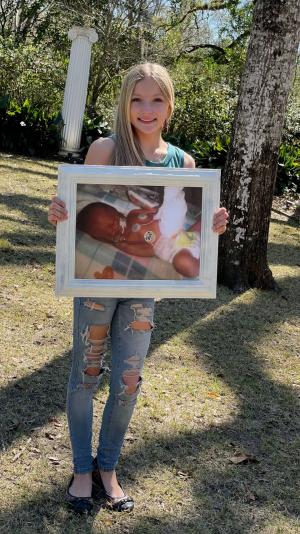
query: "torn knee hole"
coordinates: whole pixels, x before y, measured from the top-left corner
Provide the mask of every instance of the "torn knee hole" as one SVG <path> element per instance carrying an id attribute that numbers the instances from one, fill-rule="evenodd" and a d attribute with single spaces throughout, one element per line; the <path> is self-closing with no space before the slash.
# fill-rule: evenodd
<path id="1" fill-rule="evenodd" d="M 82 340 L 86 345 L 90 344 L 94 344 L 95 345 L 103 343 L 103 340 L 107 340 L 109 333 L 110 325 L 105 324 L 107 325 L 94 325 L 86 326 L 85 330 L 81 333 Z"/>
<path id="2" fill-rule="evenodd" d="M 153 309 L 150 307 L 144 307 L 141 303 L 137 303 L 130 306 L 133 311 L 134 319 L 132 323 L 127 327 L 136 330 L 153 330 L 153 324 L 151 321 L 153 313 Z"/>
<path id="3" fill-rule="evenodd" d="M 105 306 L 103 304 L 92 301 L 88 299 L 83 303 L 84 307 L 86 307 L 92 310 L 100 311 L 104 311 L 105 310 Z"/>
<path id="4" fill-rule="evenodd" d="M 105 324 L 107 325 L 91 325 L 88 330 L 89 335 L 88 337 L 88 341 L 93 342 L 97 342 L 101 343 L 103 339 L 107 338 L 109 331 L 109 325 Z"/>
<path id="5" fill-rule="evenodd" d="M 130 324 L 130 328 L 134 330 L 137 330 L 148 331 L 153 329 L 153 324 L 149 321 L 142 321 L 136 320 L 131 323 Z"/>
<path id="6" fill-rule="evenodd" d="M 99 376 L 101 373 L 101 368 L 97 367 L 93 368 L 94 367 L 89 367 L 84 370 L 84 374 L 92 376 Z"/>
<path id="7" fill-rule="evenodd" d="M 103 359 L 105 355 L 107 347 L 107 338 L 109 329 L 109 325 L 92 325 L 89 327 L 87 326 L 82 336 L 86 347 L 86 351 L 84 355 L 84 361 L 86 365 L 83 371 L 84 375 L 95 376 L 99 376 L 103 372 L 102 365 Z"/>
<path id="8" fill-rule="evenodd" d="M 84 357 L 84 360 L 86 364 L 86 366 L 83 373 L 95 376 L 101 373 L 103 359 L 104 355 L 102 354 L 86 353 Z"/>
<path id="9" fill-rule="evenodd" d="M 123 372 L 122 378 L 125 385 L 126 386 L 124 391 L 128 394 L 134 394 L 137 390 L 138 386 L 141 381 L 140 370 L 138 369 L 130 369 L 132 370 L 127 370 Z"/>

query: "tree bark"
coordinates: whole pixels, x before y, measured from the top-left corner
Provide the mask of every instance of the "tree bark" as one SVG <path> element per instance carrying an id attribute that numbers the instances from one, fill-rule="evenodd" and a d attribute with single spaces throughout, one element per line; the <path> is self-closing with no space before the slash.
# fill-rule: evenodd
<path id="1" fill-rule="evenodd" d="M 296 63 L 300 22 L 300 0 L 257 0 L 254 7 L 253 22 L 245 69 L 241 82 L 240 93 L 235 118 L 232 141 L 222 179 L 222 204 L 228 208 L 230 216 L 229 228 L 220 241 L 219 272 L 219 281 L 238 291 L 243 291 L 250 287 L 273 289 L 276 285 L 267 260 L 267 248 L 271 209 L 277 166 L 277 160 L 288 96 Z"/>

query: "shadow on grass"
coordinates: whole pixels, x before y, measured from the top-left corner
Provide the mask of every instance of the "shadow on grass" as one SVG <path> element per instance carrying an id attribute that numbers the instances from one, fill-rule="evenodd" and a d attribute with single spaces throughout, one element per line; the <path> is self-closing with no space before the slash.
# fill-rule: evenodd
<path id="1" fill-rule="evenodd" d="M 254 303 L 250 305 L 234 302 L 231 310 L 206 323 L 199 321 L 194 323 L 187 334 L 186 343 L 191 345 L 201 356 L 202 363 L 212 375 L 220 377 L 235 395 L 238 401 L 238 409 L 232 423 L 214 427 L 207 431 L 188 435 L 181 435 L 178 445 L 183 469 L 185 461 L 185 457 L 198 451 L 207 452 L 211 446 L 216 454 L 219 470 L 206 471 L 201 477 L 196 493 L 204 493 L 209 501 L 209 510 L 221 510 L 236 499 L 245 498 L 247 493 L 252 491 L 256 497 L 250 508 L 263 506 L 274 507 L 284 515 L 295 515 L 300 512 L 296 487 L 296 473 L 299 468 L 299 458 L 298 454 L 300 425 L 299 414 L 299 389 L 287 386 L 273 380 L 269 376 L 268 363 L 251 348 L 251 344 L 266 336 L 276 337 L 275 323 L 285 321 L 293 322 L 298 316 L 294 296 L 295 287 L 285 278 L 285 299 L 278 294 L 257 292 L 257 297 Z M 247 466 L 230 466 L 228 459 L 231 449 L 232 443 L 235 449 L 248 451 L 257 456 L 261 463 Z M 152 446 L 146 455 L 154 461 L 157 456 L 161 462 L 160 446 L 163 450 L 163 439 L 158 448 Z M 268 301 L 277 301 L 277 311 L 270 317 Z M 170 458 L 177 454 L 173 442 L 168 444 L 170 448 Z M 168 310 L 163 302 L 161 312 L 164 317 L 168 317 Z M 185 302 L 180 311 L 183 317 L 189 305 Z M 237 524 L 242 524 L 243 518 L 239 516 Z M 284 363 L 289 356 L 282 355 Z M 198 452 L 200 460 L 202 454 Z"/>
<path id="2" fill-rule="evenodd" d="M 151 532 L 162 533 L 245 533 L 251 531 L 249 526 L 262 529 L 269 517 L 274 521 L 273 513 L 295 520 L 299 509 L 297 486 L 299 427 L 299 393 L 290 386 L 271 379 L 268 364 L 251 344 L 269 336 L 276 337 L 276 323 L 295 320 L 296 315 L 294 278 L 282 280 L 285 290 L 285 298 L 278 293 L 257 291 L 252 303 L 239 302 L 230 291 L 223 291 L 221 300 L 204 303 L 187 300 L 158 302 L 156 319 L 161 328 L 155 332 L 154 346 L 181 332 L 185 343 L 196 353 L 209 373 L 222 379 L 235 395 L 237 406 L 233 407 L 233 415 L 229 421 L 214 423 L 203 429 L 200 421 L 194 429 L 172 436 L 161 434 L 155 436 L 144 444 L 123 452 L 120 470 L 122 479 L 134 480 L 139 485 L 140 476 L 145 472 L 171 465 L 184 472 L 190 455 L 196 459 L 187 469 L 193 489 L 193 500 L 184 518 L 177 521 L 165 511 L 163 516 L 138 518 L 130 523 L 130 532 L 137 534 Z M 19 387 L 11 385 L 2 391 L 1 405 L 24 420 L 24 425 L 9 433 L 7 443 L 27 432 L 35 425 L 39 426 L 64 408 L 67 373 L 67 354 L 17 383 Z M 11 526 L 5 532 L 15 532 L 22 519 L 28 522 L 34 505 L 37 515 L 46 513 L 47 521 L 55 522 L 61 508 L 62 488 L 55 488 L 52 492 L 35 498 L 21 507 L 2 513 L 0 517 L 2 523 Z M 246 451 L 256 456 L 259 462 L 236 466 L 228 460 L 236 451 Z M 26 416 L 32 418 L 33 407 L 28 405 L 28 389 L 33 403 L 36 420 L 26 424 Z M 61 526 L 72 533 L 73 518 L 70 523 Z M 276 311 L 270 316 L 269 309 L 276 300 Z M 230 305 L 229 310 L 217 309 L 220 304 Z M 216 309 L 216 315 L 210 318 L 206 315 Z M 214 401 L 217 410 L 221 398 Z M 90 526 L 86 524 L 86 532 L 90 532 Z"/>
<path id="3" fill-rule="evenodd" d="M 54 249 L 55 243 L 55 229 L 48 223 L 47 214 L 43 207 L 47 208 L 50 205 L 48 200 L 21 194 L 12 194 L 6 195 L 2 194 L 0 198 L 0 203 L 4 204 L 9 210 L 12 209 L 20 211 L 24 217 L 23 221 L 13 219 L 6 215 L 0 217 L 2 220 L 10 220 L 21 227 L 23 229 L 15 232 L 7 232 L 1 234 L 2 239 L 6 239 L 12 247 L 7 249 L 4 248 L 0 249 L 0 264 L 8 264 L 49 263 L 55 261 L 55 253 Z M 43 250 L 46 247 L 53 247 L 53 251 Z"/>
<path id="4" fill-rule="evenodd" d="M 6 205 L 9 211 L 10 209 L 18 210 L 25 215 L 27 220 L 32 223 L 36 224 L 38 227 L 42 228 L 46 227 L 49 228 L 49 224 L 47 220 L 46 213 L 40 206 L 48 207 L 50 203 L 50 200 L 40 198 L 23 194 L 2 194 L 0 197 L 0 203 Z"/>
<path id="5" fill-rule="evenodd" d="M 36 428 L 44 425 L 48 423 L 50 417 L 63 411 L 65 407 L 66 387 L 70 364 L 70 353 L 68 352 L 62 355 L 58 356 L 48 364 L 25 377 L 10 383 L 7 387 L 0 390 L 0 405 L 5 407 L 5 411 L 1 411 L 0 416 L 1 442 L 7 448 L 17 439 L 21 436 L 28 435 Z"/>
<path id="6" fill-rule="evenodd" d="M 14 509 L 13 515 L 7 511 L 0 512 L 0 517 L 1 525 L 5 526 L 5 530 L 0 531 L 9 534 L 14 534 L 18 532 L 26 534 L 32 533 L 36 534 L 40 534 L 48 532 L 62 533 L 75 534 L 79 532 L 87 534 L 92 533 L 90 519 L 85 516 L 76 516 L 64 503 L 64 495 L 66 488 L 59 485 L 55 485 L 55 489 L 41 491 L 29 500 L 21 504 Z M 47 480 L 46 487 L 50 485 Z"/>
<path id="7" fill-rule="evenodd" d="M 286 216 L 286 220 L 282 220 L 274 217 L 271 217 L 270 222 L 276 224 L 278 224 L 282 226 L 287 226 L 292 227 L 296 229 L 299 229 L 300 223 L 300 219 L 298 220 L 294 218 Z"/>
<path id="8" fill-rule="evenodd" d="M 19 167 L 17 168 L 13 166 L 0 163 L 0 168 L 3 169 L 7 169 L 11 171 L 16 171 L 19 175 L 19 173 L 23 173 L 27 175 L 41 176 L 46 177 L 50 179 L 57 178 L 57 172 L 56 170 L 52 168 L 53 172 L 54 173 L 48 173 L 46 172 L 33 170 L 32 168 Z"/>
<path id="9" fill-rule="evenodd" d="M 14 265 L 35 265 L 50 264 L 54 264 L 55 260 L 55 253 L 53 252 L 43 251 L 37 248 L 33 249 L 29 248 L 25 249 L 0 250 L 0 265 L 7 265 L 5 264 Z"/>
<path id="10" fill-rule="evenodd" d="M 45 246 L 50 247 L 48 246 L 55 247 L 55 232 L 50 233 L 49 231 L 29 232 L 20 231 L 18 232 L 2 232 L 1 237 L 8 240 L 12 245 L 17 246 L 22 245 L 20 246 L 28 247 L 30 253 L 30 247 L 34 247 L 38 246 L 42 247 Z"/>
<path id="11" fill-rule="evenodd" d="M 295 266 L 300 264 L 300 247 L 295 244 L 294 246 L 281 244 L 269 243 L 268 248 L 269 253 L 272 258 L 272 263 L 275 265 L 284 265 Z"/>

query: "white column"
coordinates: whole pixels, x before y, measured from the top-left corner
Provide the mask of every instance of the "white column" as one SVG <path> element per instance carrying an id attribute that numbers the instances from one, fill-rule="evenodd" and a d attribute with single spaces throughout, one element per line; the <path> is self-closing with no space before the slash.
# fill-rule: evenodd
<path id="1" fill-rule="evenodd" d="M 86 101 L 89 73 L 91 53 L 91 45 L 97 41 L 98 36 L 95 30 L 91 28 L 79 27 L 74 26 L 69 30 L 68 36 L 72 43 L 63 103 L 62 115 L 64 123 L 60 153 L 62 156 L 68 153 L 79 154 L 83 120 Z"/>

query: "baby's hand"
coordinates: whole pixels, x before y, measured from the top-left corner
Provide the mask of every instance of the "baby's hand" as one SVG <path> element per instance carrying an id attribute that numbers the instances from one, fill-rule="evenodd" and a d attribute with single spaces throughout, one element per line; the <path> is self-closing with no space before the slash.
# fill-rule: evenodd
<path id="1" fill-rule="evenodd" d="M 68 219 L 68 213 L 65 206 L 65 202 L 57 197 L 53 196 L 55 197 L 52 197 L 48 212 L 48 221 L 55 226 L 57 223 Z"/>
<path id="2" fill-rule="evenodd" d="M 229 215 L 225 207 L 222 208 L 218 208 L 214 213 L 213 220 L 213 224 L 212 228 L 215 233 L 220 234 L 218 235 L 223 234 L 226 230 L 226 228 L 228 220 Z"/>

